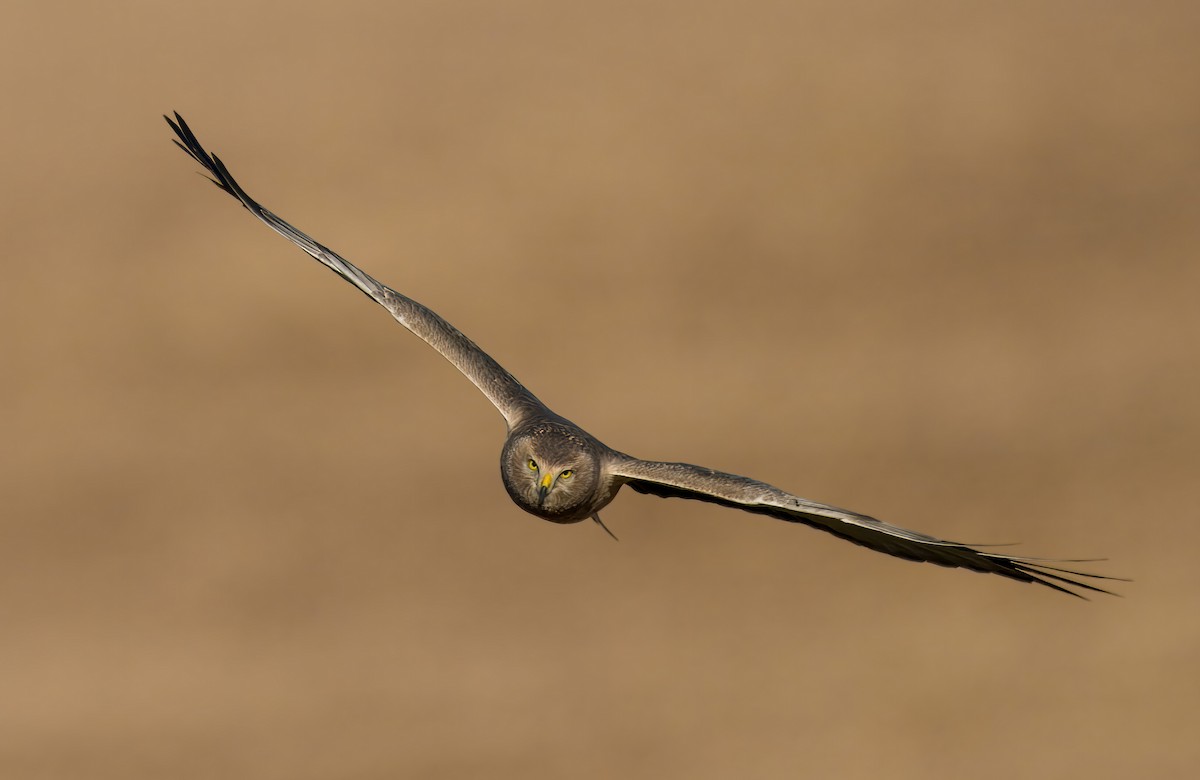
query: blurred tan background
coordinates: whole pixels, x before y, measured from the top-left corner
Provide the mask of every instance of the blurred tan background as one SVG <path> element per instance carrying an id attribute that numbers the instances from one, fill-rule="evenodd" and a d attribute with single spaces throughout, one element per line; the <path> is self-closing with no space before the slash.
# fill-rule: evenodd
<path id="1" fill-rule="evenodd" d="M 9 5 L 0 37 L 3 141 L 0 426 L 0 778 L 833 778 L 1193 778 L 1200 763 L 1200 578 L 1196 564 L 1200 424 L 1200 12 L 1194 2 L 528 2 L 276 3 Z M 701 504 L 623 494 L 604 515 L 620 544 L 590 524 L 559 528 L 517 511 L 497 476 L 503 422 L 482 396 L 426 346 L 197 176 L 159 115 L 176 108 L 265 205 L 457 324 L 555 408 L 618 449 L 723 468 L 951 539 L 1020 543 L 1028 554 L 1111 558 L 1093 568 L 1137 580 L 1089 604 L 1019 583 L 889 559 L 813 531 Z"/>

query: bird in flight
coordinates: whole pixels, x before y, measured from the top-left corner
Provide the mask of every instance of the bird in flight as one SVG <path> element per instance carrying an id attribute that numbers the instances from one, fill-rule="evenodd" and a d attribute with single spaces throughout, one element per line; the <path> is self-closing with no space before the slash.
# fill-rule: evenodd
<path id="1" fill-rule="evenodd" d="M 690 464 L 642 460 L 608 447 L 579 426 L 552 411 L 482 349 L 432 310 L 383 284 L 260 205 L 242 189 L 219 158 L 205 150 L 182 117 L 176 112 L 173 119 L 164 116 L 178 138 L 174 142 L 207 171 L 215 185 L 236 199 L 257 218 L 358 289 L 460 370 L 496 407 L 507 423 L 507 435 L 501 451 L 501 477 L 511 499 L 523 510 L 550 522 L 566 524 L 592 519 L 608 532 L 598 515 L 625 485 L 640 493 L 662 497 L 695 499 L 812 527 L 865 547 L 899 558 L 999 575 L 1019 581 L 1035 583 L 1084 599 L 1075 589 L 1105 593 L 1112 592 L 1084 580 L 1120 580 L 1060 566 L 1081 561 L 1023 557 L 991 552 L 891 525 L 866 515 L 802 498 L 760 481 Z"/>

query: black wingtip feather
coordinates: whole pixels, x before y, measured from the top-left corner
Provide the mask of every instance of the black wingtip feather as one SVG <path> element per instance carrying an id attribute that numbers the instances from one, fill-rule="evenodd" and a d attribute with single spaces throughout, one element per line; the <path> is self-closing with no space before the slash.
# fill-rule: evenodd
<path id="1" fill-rule="evenodd" d="M 174 143 L 211 174 L 216 177 L 215 182 L 224 189 L 227 189 L 208 154 L 201 145 L 190 128 L 179 113 L 175 111 L 175 121 L 165 115 L 164 118 L 176 135 L 178 139 L 172 139 Z"/>
<path id="2" fill-rule="evenodd" d="M 1090 592 L 1101 593 L 1116 597 L 1123 597 L 1122 595 L 1111 590 L 1087 583 L 1075 578 L 1085 577 L 1099 579 L 1129 582 L 1126 578 L 1114 577 L 1074 571 L 1055 567 L 1046 567 L 1032 568 L 1018 564 L 1018 568 L 1032 577 L 1038 583 L 1060 590 L 1064 589 L 1048 581 L 1052 580 L 1063 583 L 1072 587 L 1085 589 Z M 1071 591 L 1065 591 L 1085 599 L 1084 595 Z M 1068 573 L 1071 577 L 1061 576 Z M 1052 572 L 1061 572 L 1057 574 Z"/>
<path id="3" fill-rule="evenodd" d="M 164 115 L 166 121 L 178 137 L 172 141 L 210 174 L 207 178 L 222 190 L 239 201 L 249 210 L 259 216 L 263 216 L 263 208 L 246 193 L 232 176 L 218 156 L 205 150 L 179 112 L 175 112 L 175 121 Z"/>

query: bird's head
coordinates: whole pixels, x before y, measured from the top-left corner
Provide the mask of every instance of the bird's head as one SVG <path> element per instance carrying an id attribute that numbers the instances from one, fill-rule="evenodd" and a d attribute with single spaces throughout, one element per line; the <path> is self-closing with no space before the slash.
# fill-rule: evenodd
<path id="1" fill-rule="evenodd" d="M 574 432 L 560 429 L 556 426 L 538 426 L 528 431 L 515 434 L 506 442 L 501 458 L 501 471 L 505 486 L 512 499 L 523 509 L 541 518 L 560 523 L 578 522 L 590 516 L 595 509 L 600 472 L 600 463 L 593 447 Z"/>

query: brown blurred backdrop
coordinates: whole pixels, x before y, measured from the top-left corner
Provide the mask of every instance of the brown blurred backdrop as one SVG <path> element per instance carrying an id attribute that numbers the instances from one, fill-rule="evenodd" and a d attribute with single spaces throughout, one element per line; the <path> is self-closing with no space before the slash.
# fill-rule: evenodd
<path id="1" fill-rule="evenodd" d="M 37 4 L 17 0 L 0 28 L 3 276 L 0 280 L 0 778 L 830 778 L 1193 777 L 1200 762 L 1199 517 L 1200 7 L 1194 2 L 517 2 Z M 518 511 L 497 476 L 503 422 L 480 394 L 425 345 L 196 176 L 158 115 L 176 108 L 263 203 L 468 332 L 554 408 L 626 452 L 719 467 L 952 539 L 1020 543 L 1029 554 L 1111 558 L 1095 568 L 1137 580 L 1090 604 L 1017 583 L 889 559 L 806 529 L 694 503 L 623 494 L 604 516 L 620 544 L 590 524 L 557 528 Z"/>

